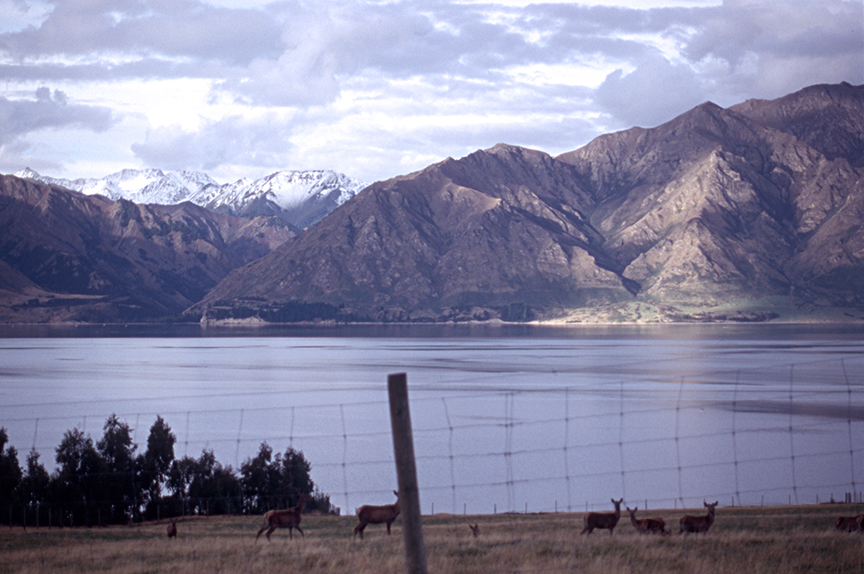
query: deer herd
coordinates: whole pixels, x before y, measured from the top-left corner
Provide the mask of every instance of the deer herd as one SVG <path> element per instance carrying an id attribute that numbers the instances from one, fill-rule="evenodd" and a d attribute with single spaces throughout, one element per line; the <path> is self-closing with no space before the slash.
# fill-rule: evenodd
<path id="1" fill-rule="evenodd" d="M 612 535 L 621 515 L 622 499 L 617 500 L 611 499 L 616 511 L 607 513 L 589 512 L 583 515 L 584 527 L 580 534 L 590 534 L 595 529 L 608 529 Z M 716 502 L 710 504 L 704 501 L 704 506 L 709 509 L 707 515 L 703 516 L 685 515 L 679 519 L 679 534 L 696 533 L 706 533 L 714 522 Z M 630 516 L 630 520 L 636 531 L 642 534 L 653 534 L 668 535 L 672 532 L 666 529 L 666 524 L 664 518 L 649 518 L 639 519 L 635 518 L 638 506 L 631 510 L 628 506 L 626 509 Z"/>
<path id="2" fill-rule="evenodd" d="M 310 498 L 305 494 L 301 494 L 295 507 L 282 510 L 270 510 L 263 515 L 264 524 L 257 533 L 255 541 L 266 531 L 266 537 L 270 542 L 270 536 L 277 528 L 288 528 L 289 538 L 293 539 L 293 529 L 297 530 L 301 536 L 306 536 L 300 527 L 303 507 Z M 358 524 L 353 531 L 353 539 L 359 534 L 362 541 L 364 530 L 368 524 L 386 524 L 387 534 L 391 535 L 391 525 L 400 514 L 399 492 L 393 491 L 397 498 L 394 504 L 377 506 L 373 505 L 364 505 L 357 509 Z M 583 528 L 580 534 L 590 534 L 596 529 L 600 530 L 607 529 L 612 536 L 621 516 L 621 507 L 622 499 L 610 499 L 614 506 L 614 512 L 588 512 L 583 515 Z M 715 510 L 718 502 L 710 503 L 703 501 L 708 514 L 702 515 L 684 515 L 679 520 L 679 534 L 700 533 L 707 533 L 715 521 Z M 639 534 L 658 534 L 662 536 L 670 535 L 672 531 L 667 529 L 665 521 L 662 517 L 637 519 L 638 506 L 632 509 L 626 507 L 632 525 Z M 854 516 L 836 518 L 835 526 L 838 531 L 853 532 L 864 532 L 864 513 Z M 167 528 L 167 538 L 177 538 L 177 518 L 171 520 Z M 473 537 L 477 538 L 480 534 L 479 524 L 469 524 Z"/>

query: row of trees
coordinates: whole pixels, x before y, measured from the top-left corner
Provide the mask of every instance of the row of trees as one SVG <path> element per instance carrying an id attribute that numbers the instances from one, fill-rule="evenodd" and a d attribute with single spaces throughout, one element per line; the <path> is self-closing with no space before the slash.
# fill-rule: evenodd
<path id="1" fill-rule="evenodd" d="M 174 451 L 176 437 L 163 419 L 159 416 L 150 429 L 145 452 L 137 455 L 129 425 L 112 414 L 104 425 L 102 438 L 96 442 L 77 428 L 65 432 L 60 444 L 56 449 L 56 469 L 50 474 L 40 461 L 40 456 L 34 449 L 27 455 L 25 468 L 21 468 L 17 450 L 10 444 L 6 428 L 0 428 L 0 511 L 8 509 L 9 524 L 42 525 L 103 525 L 196 514 L 259 514 L 273 508 L 284 508 L 295 505 L 301 493 L 312 497 L 306 508 L 327 513 L 332 511 L 328 496 L 319 492 L 310 477 L 311 466 L 302 453 L 289 447 L 284 453 L 275 453 L 266 442 L 262 443 L 256 456 L 245 461 L 237 471 L 218 462 L 212 450 L 205 449 L 197 459 L 186 456 L 175 460 Z"/>

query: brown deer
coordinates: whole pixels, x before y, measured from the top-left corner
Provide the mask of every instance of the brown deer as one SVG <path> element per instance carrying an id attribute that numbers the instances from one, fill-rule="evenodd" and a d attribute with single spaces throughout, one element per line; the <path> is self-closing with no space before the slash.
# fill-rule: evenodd
<path id="1" fill-rule="evenodd" d="M 620 508 L 623 498 L 617 500 L 611 499 L 615 507 L 615 513 L 605 513 L 589 512 L 583 516 L 584 527 L 580 534 L 589 534 L 595 529 L 610 529 L 610 535 L 614 534 L 614 529 L 620 518 L 621 512 Z"/>
<path id="2" fill-rule="evenodd" d="M 473 537 L 475 538 L 479 537 L 479 523 L 472 526 L 469 522 L 469 526 L 472 532 Z"/>
<path id="3" fill-rule="evenodd" d="M 864 514 L 848 517 L 838 517 L 835 522 L 836 530 L 850 532 L 864 530 Z"/>
<path id="4" fill-rule="evenodd" d="M 171 520 L 170 524 L 168 524 L 167 529 L 167 536 L 170 540 L 170 538 L 176 538 L 177 533 L 177 529 L 176 525 L 178 520 L 177 518 Z"/>
<path id="5" fill-rule="evenodd" d="M 378 506 L 370 505 L 363 505 L 357 511 L 359 523 L 354 529 L 353 534 L 353 539 L 356 539 L 356 535 L 359 533 L 362 541 L 363 537 L 363 532 L 367 524 L 375 524 L 386 523 L 388 536 L 391 532 L 391 525 L 398 516 L 400 512 L 400 508 L 399 493 L 394 490 L 397 500 L 395 504 Z"/>
<path id="6" fill-rule="evenodd" d="M 302 510 L 305 503 L 310 498 L 307 494 L 301 493 L 298 499 L 298 503 L 295 507 L 283 510 L 270 510 L 264 514 L 264 525 L 258 532 L 256 536 L 256 542 L 262 533 L 266 530 L 266 536 L 269 543 L 271 534 L 278 528 L 289 528 L 289 538 L 293 540 L 293 529 L 296 528 L 301 535 L 305 537 L 304 531 L 300 528 L 300 523 L 302 519 Z"/>
<path id="7" fill-rule="evenodd" d="M 679 519 L 679 533 L 706 533 L 715 521 L 715 509 L 719 501 L 712 504 L 703 501 L 704 506 L 708 509 L 708 514 L 704 516 L 685 515 Z"/>
<path id="8" fill-rule="evenodd" d="M 665 535 L 670 533 L 665 528 L 665 520 L 662 518 L 655 518 L 637 519 L 635 516 L 638 510 L 638 506 L 631 510 L 628 506 L 626 509 L 630 515 L 631 522 L 638 532 L 645 534 L 654 533 Z"/>

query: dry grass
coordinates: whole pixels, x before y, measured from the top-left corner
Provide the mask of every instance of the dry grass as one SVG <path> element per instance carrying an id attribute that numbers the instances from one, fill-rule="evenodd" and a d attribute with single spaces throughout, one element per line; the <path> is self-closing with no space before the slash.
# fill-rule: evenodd
<path id="1" fill-rule="evenodd" d="M 759 508 L 718 508 L 716 523 L 707 535 L 671 536 L 638 535 L 624 516 L 612 537 L 605 531 L 581 537 L 581 514 L 450 516 L 423 517 L 429 572 L 475 574 L 485 573 L 578 572 L 611 574 L 627 572 L 677 573 L 761 573 L 854 572 L 864 574 L 864 535 L 835 532 L 834 517 L 862 511 L 856 507 L 822 506 Z M 260 527 L 261 517 L 218 517 L 180 521 L 176 540 L 166 538 L 166 522 L 127 527 L 80 529 L 0 529 L 0 573 L 105 572 L 121 574 L 217 572 L 250 573 L 284 571 L 318 574 L 362 574 L 401 573 L 405 571 L 399 520 L 394 524 L 393 536 L 387 537 L 383 526 L 369 525 L 364 541 L 350 539 L 357 518 L 305 516 L 303 526 L 306 536 L 289 540 L 287 530 L 276 530 L 270 544 L 262 537 L 256 544 L 254 535 Z M 662 516 L 677 530 L 677 519 L 683 511 L 647 511 L 644 516 Z M 473 538 L 467 523 L 480 523 L 480 538 Z"/>

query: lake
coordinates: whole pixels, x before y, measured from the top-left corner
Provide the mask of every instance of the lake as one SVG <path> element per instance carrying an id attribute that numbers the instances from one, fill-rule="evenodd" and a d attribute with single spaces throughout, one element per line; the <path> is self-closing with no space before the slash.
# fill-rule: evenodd
<path id="1" fill-rule="evenodd" d="M 177 437 L 175 456 L 197 456 L 211 448 L 220 462 L 236 469 L 266 441 L 276 451 L 301 450 L 312 465 L 311 478 L 345 514 L 365 503 L 391 503 L 396 482 L 386 385 L 388 373 L 407 373 L 423 512 L 476 513 L 611 509 L 610 498 L 625 498 L 625 505 L 653 508 L 701 507 L 704 500 L 740 505 L 822 502 L 864 490 L 864 325 L 675 325 L 547 327 L 509 326 L 366 326 L 204 330 L 197 326 L 3 327 L 0 335 L 0 420 L 22 459 L 35 447 L 49 472 L 54 468 L 54 451 L 66 430 L 77 427 L 99 440 L 105 420 L 114 412 L 131 426 L 140 453 L 157 414 L 165 419 Z"/>

